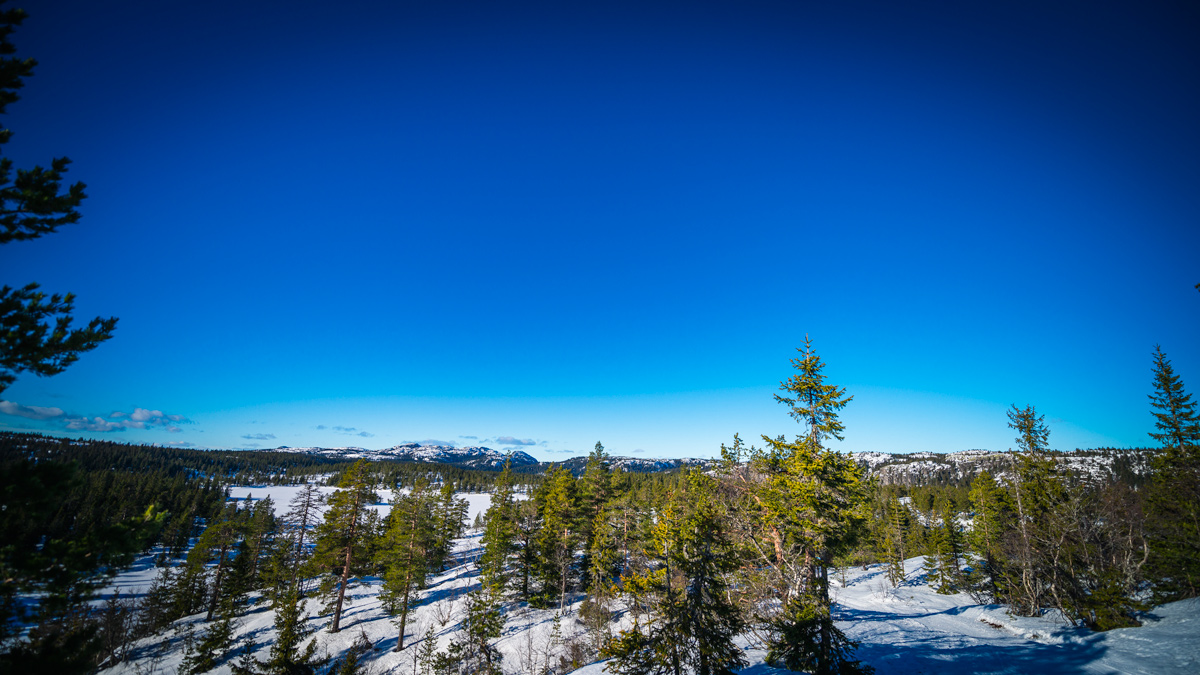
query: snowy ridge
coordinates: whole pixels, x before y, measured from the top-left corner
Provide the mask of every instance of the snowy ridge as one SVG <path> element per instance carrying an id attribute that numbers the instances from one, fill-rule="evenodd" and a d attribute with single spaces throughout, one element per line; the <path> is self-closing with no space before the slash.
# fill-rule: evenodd
<path id="1" fill-rule="evenodd" d="M 893 454 L 878 452 L 853 453 L 851 457 L 884 484 L 919 485 L 934 483 L 968 483 L 984 470 L 999 478 L 1012 471 L 1015 454 L 1011 452 L 996 452 L 984 450 L 969 450 L 948 454 L 921 452 L 905 454 Z M 1089 480 L 1104 480 L 1114 476 L 1130 480 L 1144 479 L 1149 473 L 1150 458 L 1155 451 L 1150 449 L 1105 449 L 1077 450 L 1069 452 L 1049 452 L 1060 468 Z"/>
<path id="2" fill-rule="evenodd" d="M 469 468 L 498 470 L 502 469 L 505 461 L 510 454 L 482 446 L 457 447 L 441 445 L 424 445 L 416 443 L 407 443 L 383 449 L 373 450 L 356 447 L 334 448 L 299 448 L 279 447 L 276 451 L 309 454 L 338 459 L 354 459 L 406 461 L 449 464 Z M 536 459 L 520 450 L 511 452 L 512 466 L 517 467 L 538 463 Z"/>

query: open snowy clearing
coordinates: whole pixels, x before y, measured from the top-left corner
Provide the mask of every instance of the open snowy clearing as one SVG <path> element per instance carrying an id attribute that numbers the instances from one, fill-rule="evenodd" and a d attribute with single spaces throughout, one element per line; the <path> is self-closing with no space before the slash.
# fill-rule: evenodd
<path id="1" fill-rule="evenodd" d="M 846 570 L 844 582 L 834 579 L 835 614 L 840 628 L 861 644 L 857 656 L 882 675 L 928 673 L 969 673 L 1190 674 L 1200 671 L 1200 598 L 1159 607 L 1147 614 L 1142 627 L 1093 633 L 1048 616 L 1037 618 L 1012 617 L 1001 607 L 975 604 L 967 594 L 939 595 L 926 584 L 920 557 L 906 560 L 907 580 L 895 589 L 887 583 L 882 566 Z M 320 611 L 318 600 L 309 600 L 307 606 L 319 652 L 338 658 L 364 633 L 376 648 L 364 658 L 371 673 L 413 673 L 415 648 L 396 653 L 397 627 L 379 606 L 379 580 L 366 579 L 350 588 L 339 634 L 325 632 L 332 617 Z M 480 586 L 476 561 L 481 550 L 478 531 L 457 541 L 454 567 L 431 579 L 420 606 L 410 616 L 405 639 L 406 647 L 416 646 L 429 625 L 434 628 L 439 651 L 447 649 L 465 612 L 466 594 Z M 533 672 L 548 662 L 555 666 L 569 639 L 586 639 L 578 617 L 579 595 L 562 616 L 559 641 L 552 638 L 554 612 L 509 604 L 504 632 L 496 644 L 504 656 L 504 671 L 515 674 Z M 138 642 L 130 661 L 117 666 L 112 673 L 131 674 L 175 673 L 183 658 L 183 637 L 188 626 L 203 631 L 203 614 L 181 620 L 160 636 Z M 273 615 L 264 602 L 257 602 L 238 620 L 238 643 L 248 636 L 257 644 L 256 658 L 266 661 L 274 636 Z M 140 593 L 155 572 L 149 555 L 112 583 L 124 593 Z M 281 513 L 290 499 L 287 486 L 234 488 L 233 497 L 261 499 L 270 493 Z M 740 672 L 751 675 L 788 672 L 764 665 L 765 650 L 744 638 L 741 643 L 749 665 Z M 487 507 L 490 495 L 461 495 L 471 502 L 470 521 Z M 605 671 L 603 661 L 574 671 L 581 675 L 599 675 Z M 227 663 L 211 672 L 223 674 L 231 672 Z"/>

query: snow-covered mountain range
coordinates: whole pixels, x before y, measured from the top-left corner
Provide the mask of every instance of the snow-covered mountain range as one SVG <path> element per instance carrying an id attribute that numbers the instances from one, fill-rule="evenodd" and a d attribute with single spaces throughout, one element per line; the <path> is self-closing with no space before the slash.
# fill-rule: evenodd
<path id="1" fill-rule="evenodd" d="M 953 453 L 922 452 L 903 454 L 876 452 L 853 453 L 852 458 L 885 484 L 919 485 L 932 483 L 949 484 L 968 482 L 984 470 L 998 477 L 1010 472 L 1014 465 L 1014 453 L 982 450 L 967 450 Z M 552 462 L 540 462 L 526 452 L 515 450 L 510 453 L 481 446 L 460 447 L 408 443 L 378 450 L 355 447 L 327 448 L 277 448 L 282 452 L 306 453 L 330 458 L 384 460 L 439 463 L 475 469 L 501 470 L 506 457 L 511 456 L 513 468 L 536 472 L 548 470 L 552 465 L 560 465 L 578 475 L 585 469 L 588 457 L 578 457 Z M 1121 449 L 1104 448 L 1051 453 L 1063 468 L 1092 480 L 1115 476 L 1137 483 L 1148 475 L 1150 458 L 1155 451 L 1151 449 Z M 666 459 L 613 456 L 607 460 L 613 470 L 636 472 L 658 472 L 690 467 L 712 468 L 718 460 L 699 458 Z"/>
<path id="2" fill-rule="evenodd" d="M 458 447 L 439 445 L 423 445 L 416 443 L 407 443 L 383 449 L 375 450 L 358 447 L 326 448 L 307 447 L 303 448 L 280 447 L 276 451 L 285 452 L 304 453 L 339 459 L 356 459 L 363 458 L 375 461 L 383 460 L 440 463 L 476 469 L 495 470 L 502 469 L 506 458 L 510 456 L 513 468 L 535 464 L 539 461 L 523 451 L 512 451 L 511 454 L 483 446 Z"/>

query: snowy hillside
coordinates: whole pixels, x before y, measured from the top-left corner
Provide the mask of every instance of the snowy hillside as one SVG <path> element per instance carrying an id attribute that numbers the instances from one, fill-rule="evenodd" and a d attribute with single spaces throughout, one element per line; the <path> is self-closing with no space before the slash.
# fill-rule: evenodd
<path id="1" fill-rule="evenodd" d="M 882 675 L 928 673 L 1193 673 L 1200 669 L 1200 598 L 1156 608 L 1144 617 L 1145 626 L 1095 633 L 1050 618 L 1012 618 L 999 606 L 976 605 L 967 594 L 938 595 L 926 583 L 921 571 L 923 557 L 906 560 L 907 579 L 897 588 L 890 587 L 880 566 L 850 569 L 834 580 L 835 611 L 842 629 L 861 644 L 857 655 Z M 375 647 L 365 658 L 371 673 L 413 673 L 423 633 L 431 627 L 439 650 L 445 650 L 459 629 L 465 610 L 466 594 L 480 585 L 476 563 L 481 550 L 479 532 L 471 532 L 456 542 L 454 567 L 431 579 L 406 631 L 406 650 L 396 653 L 397 628 L 379 606 L 380 580 L 368 577 L 349 591 L 352 598 L 339 634 L 326 633 L 331 617 L 310 600 L 307 607 L 319 652 L 338 658 L 363 634 Z M 577 597 L 554 632 L 554 612 L 510 603 L 505 609 L 505 629 L 496 644 L 504 655 L 504 670 L 513 674 L 540 671 L 547 663 L 555 669 L 573 640 L 586 640 Z M 162 634 L 139 642 L 128 660 L 110 671 L 122 675 L 174 673 L 182 660 L 184 635 L 203 628 L 203 614 L 180 620 Z M 257 658 L 265 661 L 275 633 L 272 611 L 260 600 L 239 619 L 237 636 L 255 640 Z M 756 675 L 787 672 L 764 665 L 762 646 L 746 635 L 739 640 L 750 665 L 740 672 Z M 146 561 L 117 578 L 111 587 L 138 594 L 154 570 Z M 288 487 L 235 487 L 234 497 L 261 499 L 269 493 L 277 505 L 289 501 Z M 489 495 L 469 495 L 472 514 L 486 508 Z M 601 662 L 573 671 L 582 675 L 599 675 L 605 672 Z M 231 673 L 229 661 L 212 672 Z"/>

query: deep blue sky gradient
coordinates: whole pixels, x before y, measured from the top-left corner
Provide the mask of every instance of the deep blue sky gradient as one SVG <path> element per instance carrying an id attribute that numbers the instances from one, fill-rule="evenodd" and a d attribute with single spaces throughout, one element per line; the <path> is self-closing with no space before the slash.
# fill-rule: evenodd
<path id="1" fill-rule="evenodd" d="M 615 454 L 707 457 L 738 432 L 749 439 L 799 430 L 770 397 L 807 332 L 827 364 L 826 375 L 857 397 L 845 411 L 846 450 L 941 451 L 1012 446 L 1003 410 L 1032 403 L 1049 420 L 1054 448 L 1148 445 L 1151 349 L 1160 343 L 1192 392 L 1200 386 L 1200 73 L 1200 13 L 1193 3 L 733 3 L 195 2 L 38 0 L 12 40 L 40 64 L 3 123 L 16 133 L 3 152 L 22 168 L 68 154 L 72 178 L 89 184 L 82 222 L 46 238 L 0 247 L 0 282 L 78 293 L 78 316 L 120 316 L 116 337 L 55 378 L 23 377 L 3 395 L 9 402 L 64 410 L 56 420 L 0 415 L 0 428 L 63 431 L 64 419 L 145 408 L 186 417 L 191 423 L 83 435 L 213 448 L 356 444 L 379 448 L 410 439 L 504 445 L 509 436 L 543 459 L 584 453 L 599 439 Z"/>

